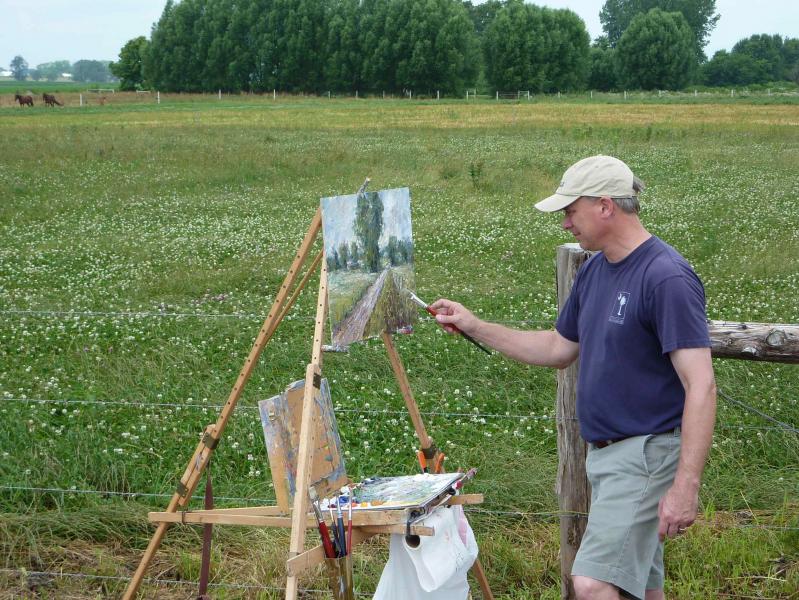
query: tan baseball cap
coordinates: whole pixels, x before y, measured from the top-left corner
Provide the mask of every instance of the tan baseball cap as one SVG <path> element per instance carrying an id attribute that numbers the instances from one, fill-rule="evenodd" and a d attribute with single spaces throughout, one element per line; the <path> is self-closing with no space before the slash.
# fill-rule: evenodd
<path id="1" fill-rule="evenodd" d="M 613 157 L 602 155 L 598 155 L 583 159 L 569 167 L 564 174 L 555 194 L 535 204 L 536 209 L 546 212 L 552 212 L 560 210 L 572 203 L 582 196 L 619 198 L 637 195 L 634 185 L 635 178 L 630 168 L 622 161 Z"/>

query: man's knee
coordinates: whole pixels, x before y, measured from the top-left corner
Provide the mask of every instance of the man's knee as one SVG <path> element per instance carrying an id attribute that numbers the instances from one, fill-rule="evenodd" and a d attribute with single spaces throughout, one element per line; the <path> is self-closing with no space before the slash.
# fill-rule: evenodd
<path id="1" fill-rule="evenodd" d="M 620 598 L 617 587 L 609 583 L 588 577 L 576 575 L 572 577 L 573 586 L 578 600 L 617 600 Z"/>

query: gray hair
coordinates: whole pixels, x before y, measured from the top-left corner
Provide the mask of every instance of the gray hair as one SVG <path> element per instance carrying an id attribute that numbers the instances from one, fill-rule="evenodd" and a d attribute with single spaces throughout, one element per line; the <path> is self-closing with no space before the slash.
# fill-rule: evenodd
<path id="1" fill-rule="evenodd" d="M 644 190 L 646 186 L 644 182 L 639 177 L 633 176 L 633 190 L 637 194 L 625 197 L 615 197 L 611 198 L 615 205 L 621 209 L 624 213 L 631 214 L 638 214 L 640 211 L 640 204 L 638 194 Z M 599 197 L 590 197 L 595 200 Z"/>

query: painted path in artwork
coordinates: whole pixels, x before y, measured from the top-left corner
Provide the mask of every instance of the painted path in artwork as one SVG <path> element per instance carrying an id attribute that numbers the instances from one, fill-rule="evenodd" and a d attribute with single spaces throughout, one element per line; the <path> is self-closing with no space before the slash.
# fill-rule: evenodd
<path id="1" fill-rule="evenodd" d="M 374 310 L 390 270 L 386 267 L 377 279 L 368 289 L 349 314 L 339 323 L 337 328 L 334 332 L 332 341 L 334 345 L 346 346 L 363 338 L 365 328 Z"/>

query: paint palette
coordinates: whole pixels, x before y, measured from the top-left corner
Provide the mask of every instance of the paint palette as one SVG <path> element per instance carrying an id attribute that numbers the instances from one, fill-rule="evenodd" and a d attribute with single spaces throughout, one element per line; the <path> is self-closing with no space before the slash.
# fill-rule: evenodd
<path id="1" fill-rule="evenodd" d="M 455 483 L 464 477 L 464 473 L 449 473 L 445 474 L 420 474 L 409 476 L 383 477 L 377 477 L 366 479 L 355 488 L 353 510 L 384 510 L 423 507 L 445 495 Z"/>

